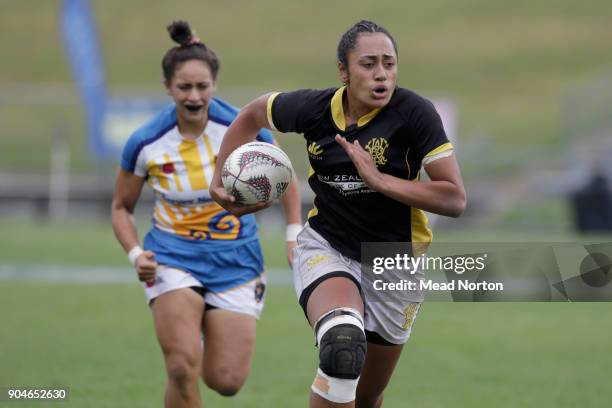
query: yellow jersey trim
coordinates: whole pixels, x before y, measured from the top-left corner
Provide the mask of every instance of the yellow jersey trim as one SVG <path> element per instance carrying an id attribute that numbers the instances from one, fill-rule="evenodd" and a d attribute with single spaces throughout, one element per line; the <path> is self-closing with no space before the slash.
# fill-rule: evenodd
<path id="1" fill-rule="evenodd" d="M 331 110 L 332 116 L 334 123 L 339 130 L 344 131 L 346 130 L 346 126 L 345 115 L 343 107 L 343 96 L 345 91 L 347 87 L 343 86 L 338 89 L 334 94 L 331 101 Z M 365 115 L 359 118 L 357 122 L 357 126 L 360 127 L 364 126 L 368 123 L 380 112 L 380 108 L 376 108 Z"/>
<path id="2" fill-rule="evenodd" d="M 271 129 L 273 130 L 277 130 L 274 124 L 272 117 L 272 106 L 274 99 L 281 93 L 279 92 L 275 92 L 269 95 L 267 102 L 267 117 L 268 123 Z"/>
<path id="3" fill-rule="evenodd" d="M 425 158 L 433 156 L 446 151 L 451 150 L 454 148 L 452 144 L 453 143 L 448 142 L 434 149 L 425 155 Z"/>
<path id="4" fill-rule="evenodd" d="M 367 114 L 358 119 L 357 126 L 361 127 L 365 125 L 369 122 L 379 113 L 380 109 L 381 108 L 376 108 Z"/>
<path id="5" fill-rule="evenodd" d="M 309 219 L 312 217 L 316 216 L 318 214 L 318 210 L 315 204 L 314 203 L 314 199 L 315 197 L 316 199 L 316 194 L 315 196 L 313 199 L 313 208 L 308 212 L 307 217 Z M 308 174 L 307 178 L 310 179 L 315 173 L 314 168 L 313 170 L 312 166 L 309 166 L 308 170 Z"/>
<path id="6" fill-rule="evenodd" d="M 411 207 L 411 229 L 412 235 L 411 240 L 413 247 L 414 256 L 418 256 L 425 253 L 431 242 L 433 237 L 432 231 L 428 226 L 428 219 L 424 211 L 417 208 Z"/>
<path id="7" fill-rule="evenodd" d="M 333 96 L 331 102 L 331 111 L 333 120 L 337 128 L 342 131 L 345 131 L 346 126 L 342 100 L 344 91 L 347 86 L 343 86 L 336 91 Z"/>
<path id="8" fill-rule="evenodd" d="M 318 208 L 316 206 L 312 206 L 314 207 L 308 212 L 307 217 L 309 219 L 318 215 Z"/>
<path id="9" fill-rule="evenodd" d="M 420 209 L 411 206 L 411 241 L 414 256 L 420 256 L 426 252 L 432 240 L 433 236 L 431 229 L 428 226 L 428 219 L 424 211 Z M 416 180 L 420 180 L 420 172 L 416 175 Z"/>

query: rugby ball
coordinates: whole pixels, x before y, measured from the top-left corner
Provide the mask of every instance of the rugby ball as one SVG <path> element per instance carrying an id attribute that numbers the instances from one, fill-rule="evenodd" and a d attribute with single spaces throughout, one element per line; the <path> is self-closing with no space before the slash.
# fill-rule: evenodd
<path id="1" fill-rule="evenodd" d="M 227 158 L 222 169 L 222 182 L 227 192 L 235 197 L 237 204 L 253 204 L 272 201 L 283 195 L 292 179 L 293 169 L 289 158 L 280 148 L 270 143 L 258 142 L 251 142 L 238 147 Z"/>

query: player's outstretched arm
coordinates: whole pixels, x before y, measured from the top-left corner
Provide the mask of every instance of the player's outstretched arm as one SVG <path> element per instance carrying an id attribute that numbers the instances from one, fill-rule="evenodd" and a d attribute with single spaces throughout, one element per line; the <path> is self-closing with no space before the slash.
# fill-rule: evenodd
<path id="1" fill-rule="evenodd" d="M 144 184 L 144 178 L 140 177 L 121 169 L 118 174 L 112 203 L 111 214 L 113 229 L 117 239 L 127 253 L 130 260 L 134 265 L 140 280 L 144 282 L 152 282 L 155 278 L 155 270 L 158 264 L 155 262 L 153 252 L 140 249 L 136 226 L 133 215 L 134 209 L 138 200 Z"/>
<path id="2" fill-rule="evenodd" d="M 260 129 L 269 127 L 266 112 L 268 95 L 264 95 L 252 101 L 243 108 L 228 129 L 223 139 L 216 161 L 214 174 L 211 183 L 209 191 L 212 198 L 223 207 L 237 216 L 258 211 L 265 208 L 269 207 L 272 203 L 260 203 L 252 205 L 239 205 L 235 203 L 235 199 L 232 195 L 228 194 L 222 184 L 221 177 L 221 171 L 226 160 L 230 153 L 238 147 L 246 143 L 253 141 Z"/>

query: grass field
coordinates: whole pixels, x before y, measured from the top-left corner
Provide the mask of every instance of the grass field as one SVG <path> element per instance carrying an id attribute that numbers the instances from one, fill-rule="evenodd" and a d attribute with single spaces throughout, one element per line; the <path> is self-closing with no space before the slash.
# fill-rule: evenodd
<path id="1" fill-rule="evenodd" d="M 612 310 L 608 304 L 547 304 L 499 303 L 481 304 L 429 303 L 423 308 L 386 396 L 385 407 L 607 407 L 612 397 L 609 381 L 612 370 L 607 358 L 612 331 Z M 35 282 L 0 281 L 0 319 L 2 326 L 0 333 L 0 384 L 7 386 L 65 386 L 70 388 L 70 402 L 53 404 L 58 407 L 148 407 L 161 405 L 165 380 L 162 358 L 154 337 L 151 319 L 140 288 L 135 284 L 66 284 Z M 252 373 L 244 389 L 233 399 L 221 398 L 209 390 L 203 390 L 205 406 L 217 407 L 306 407 L 307 392 L 315 370 L 316 354 L 311 334 L 294 298 L 293 290 L 287 286 L 272 286 L 269 290 L 265 314 L 260 323 Z M 39 407 L 40 403 L 19 403 L 19 407 Z"/>
<path id="2" fill-rule="evenodd" d="M 612 334 L 610 303 L 446 303 L 430 302 L 425 305 L 386 397 L 385 407 L 606 407 L 612 398 L 612 392 L 608 384 L 612 370 L 606 358 Z M 34 281 L 0 280 L 0 386 L 66 386 L 71 388 L 71 401 L 53 405 L 71 407 L 142 407 L 159 406 L 163 395 L 165 379 L 161 355 L 154 337 L 151 319 L 138 284 L 97 284 Z M 224 407 L 306 407 L 307 390 L 314 374 L 317 355 L 312 336 L 290 286 L 272 284 L 269 289 L 266 310 L 260 324 L 252 375 L 242 392 L 234 399 L 223 398 L 203 388 L 205 406 Z M 15 265 L 70 265 L 127 267 L 125 256 L 115 242 L 109 225 L 103 223 L 57 224 L 1 220 L 0 261 Z M 262 232 L 268 267 L 285 268 L 282 241 L 276 228 L 264 227 Z M 448 233 L 439 233 L 441 241 L 451 242 L 468 240 L 486 242 L 500 238 L 498 233 Z M 551 241 L 551 235 L 532 234 L 530 240 Z M 578 238 L 569 234 L 554 234 L 556 240 L 567 241 Z M 521 234 L 507 235 L 508 241 L 518 241 Z M 22 408 L 40 404 L 21 403 Z M 609 237 L 598 237 L 602 241 L 610 241 Z"/>

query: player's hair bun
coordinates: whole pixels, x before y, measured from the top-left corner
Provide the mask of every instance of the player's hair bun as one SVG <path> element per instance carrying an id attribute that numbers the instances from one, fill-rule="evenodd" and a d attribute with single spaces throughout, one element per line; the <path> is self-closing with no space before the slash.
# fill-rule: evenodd
<path id="1" fill-rule="evenodd" d="M 173 41 L 179 44 L 170 48 L 165 54 L 162 60 L 162 68 L 165 81 L 171 81 L 174 75 L 177 65 L 192 60 L 200 60 L 207 64 L 211 71 L 212 77 L 216 80 L 220 65 L 217 57 L 213 50 L 210 49 L 197 37 L 195 32 L 191 30 L 189 23 L 184 20 L 175 20 L 166 27 L 169 34 Z"/>
<path id="2" fill-rule="evenodd" d="M 183 20 L 174 21 L 169 25 L 167 27 L 168 32 L 173 41 L 174 41 L 182 46 L 185 46 L 191 44 L 193 34 L 190 27 L 188 22 Z"/>

